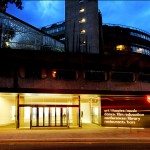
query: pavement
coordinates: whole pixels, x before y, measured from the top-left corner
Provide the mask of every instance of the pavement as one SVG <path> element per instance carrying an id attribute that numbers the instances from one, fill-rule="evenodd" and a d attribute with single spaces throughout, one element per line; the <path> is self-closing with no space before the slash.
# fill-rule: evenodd
<path id="1" fill-rule="evenodd" d="M 0 128 L 0 142 L 50 142 L 104 142 L 108 143 L 119 142 L 125 142 L 129 143 L 134 142 L 144 142 L 149 143 L 150 141 L 150 128 L 118 128 L 120 127 L 113 128 L 109 128 L 98 126 L 94 125 L 96 126 L 87 126 L 80 128 L 35 128 L 29 129 L 23 128 L 19 129 L 11 128 Z"/>

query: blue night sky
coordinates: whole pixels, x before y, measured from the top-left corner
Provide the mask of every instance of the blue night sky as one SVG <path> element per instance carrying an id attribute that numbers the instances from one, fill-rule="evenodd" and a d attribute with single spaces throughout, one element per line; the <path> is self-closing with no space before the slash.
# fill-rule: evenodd
<path id="1" fill-rule="evenodd" d="M 138 1 L 126 0 L 109 0 L 99 0 L 99 8 L 102 14 L 103 19 L 103 23 L 119 24 L 133 27 L 141 29 L 146 31 L 150 33 L 150 1 L 144 1 L 136 0 Z M 38 28 L 52 24 L 57 22 L 64 21 L 65 17 L 65 8 L 64 1 L 62 0 L 56 1 L 58 0 L 33 0 L 35 1 L 24 0 L 23 3 L 23 10 L 20 10 L 16 8 L 14 4 L 10 4 L 8 7 L 7 12 L 8 13 Z"/>

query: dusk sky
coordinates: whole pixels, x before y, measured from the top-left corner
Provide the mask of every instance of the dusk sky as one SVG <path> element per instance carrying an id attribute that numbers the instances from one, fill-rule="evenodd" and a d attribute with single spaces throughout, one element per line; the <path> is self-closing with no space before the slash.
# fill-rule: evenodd
<path id="1" fill-rule="evenodd" d="M 134 1 L 130 0 L 99 0 L 99 8 L 102 14 L 103 19 L 103 23 L 119 24 L 133 27 L 141 29 L 150 33 L 150 1 L 142 1 L 138 0 Z M 8 13 L 32 25 L 38 28 L 52 24 L 57 22 L 64 21 L 65 17 L 65 4 L 64 0 L 58 0 L 60 1 L 54 0 L 33 0 L 35 1 L 24 0 L 23 3 L 23 10 L 20 10 L 16 8 L 14 4 L 10 4 L 8 7 L 7 12 Z"/>

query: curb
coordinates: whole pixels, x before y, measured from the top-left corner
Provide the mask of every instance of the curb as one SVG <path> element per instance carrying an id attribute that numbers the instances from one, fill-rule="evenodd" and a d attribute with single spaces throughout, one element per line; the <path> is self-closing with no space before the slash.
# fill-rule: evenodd
<path id="1" fill-rule="evenodd" d="M 83 138 L 85 139 L 81 138 L 51 138 L 47 139 L 2 139 L 1 138 L 0 143 L 9 142 L 42 142 L 40 143 L 45 142 L 55 142 L 57 143 L 66 142 L 70 143 L 69 142 L 73 143 L 74 142 L 83 143 L 90 142 L 93 143 L 91 142 L 95 143 L 93 142 L 98 143 L 119 143 L 117 142 L 121 143 L 119 142 L 126 143 L 136 143 L 134 142 L 141 143 L 150 143 L 150 138 L 141 138 L 143 139 L 139 138 Z"/>

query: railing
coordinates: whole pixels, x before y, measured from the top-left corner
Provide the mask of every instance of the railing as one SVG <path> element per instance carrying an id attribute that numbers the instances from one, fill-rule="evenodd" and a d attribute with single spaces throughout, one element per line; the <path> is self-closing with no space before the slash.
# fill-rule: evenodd
<path id="1" fill-rule="evenodd" d="M 144 30 L 138 28 L 125 25 L 115 24 L 108 23 L 104 23 L 103 25 L 114 26 L 118 26 L 123 28 L 127 28 L 139 31 L 144 33 L 150 36 L 150 33 Z"/>

